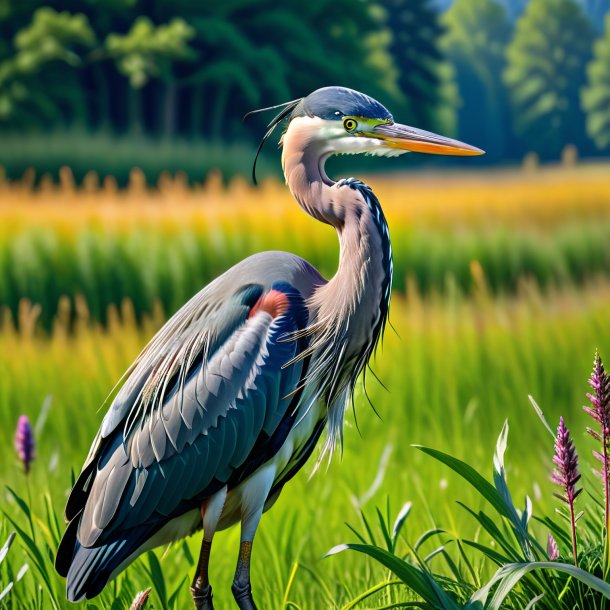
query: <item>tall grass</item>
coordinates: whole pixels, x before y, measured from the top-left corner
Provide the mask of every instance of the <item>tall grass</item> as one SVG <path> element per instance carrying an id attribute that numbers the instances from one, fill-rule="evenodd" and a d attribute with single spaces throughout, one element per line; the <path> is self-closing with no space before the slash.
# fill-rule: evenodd
<path id="1" fill-rule="evenodd" d="M 388 392 L 372 380 L 368 391 L 382 419 L 376 418 L 360 391 L 356 399 L 359 433 L 352 415 L 348 419 L 343 459 L 308 480 L 310 466 L 300 473 L 263 521 L 253 558 L 255 594 L 263 608 L 284 608 L 289 601 L 301 608 L 338 608 L 382 579 L 385 571 L 348 555 L 340 561 L 320 559 L 327 550 L 347 538 L 343 520 L 387 497 L 415 501 L 406 534 L 442 525 L 451 532 L 475 533 L 469 518 L 454 511 L 454 498 L 477 506 L 477 496 L 444 468 L 410 447 L 411 442 L 438 447 L 485 471 L 496 433 L 506 416 L 519 423 L 520 433 L 512 435 L 510 472 L 514 497 L 531 494 L 536 512 L 548 508 L 547 456 L 535 461 L 536 448 L 545 448 L 548 433 L 533 419 L 526 395 L 533 393 L 551 420 L 568 415 L 574 429 L 584 429 L 586 417 L 579 409 L 590 357 L 596 346 L 610 345 L 610 327 L 606 322 L 610 284 L 602 282 L 582 290 L 540 291 L 534 283 L 522 282 L 518 297 L 492 298 L 482 282 L 471 298 L 464 298 L 454 286 L 443 296 L 420 297 L 414 289 L 408 298 L 395 296 L 390 317 L 397 333 L 390 330 L 374 369 L 388 388 Z M 8 569 L 14 577 L 26 561 L 31 566 L 9 595 L 16 607 L 49 608 L 51 593 L 63 608 L 62 584 L 50 566 L 56 535 L 50 524 L 63 505 L 73 469 L 78 471 L 102 416 L 98 409 L 108 391 L 163 319 L 159 311 L 137 326 L 133 308 L 127 303 L 120 312 L 111 311 L 106 328 L 93 321 L 82 306 L 73 333 L 60 315 L 49 338 L 36 329 L 37 309 L 21 303 L 19 330 L 6 318 L 0 336 L 0 480 L 22 498 L 27 498 L 27 484 L 16 457 L 11 458 L 13 429 L 21 412 L 30 416 L 38 442 L 38 456 L 31 469 L 33 523 L 43 554 L 51 590 L 36 591 L 42 578 L 21 535 L 13 544 L 0 572 L 2 584 Z M 164 580 L 161 585 L 154 558 L 146 557 L 117 581 L 94 607 L 110 607 L 115 597 L 124 602 L 152 584 L 155 607 L 188 608 L 188 588 L 182 581 L 194 571 L 189 558 L 197 555 L 198 538 L 158 554 Z M 219 604 L 228 603 L 239 532 L 233 530 L 219 536 L 213 551 L 212 581 Z M 12 494 L 2 489 L 2 508 L 29 535 L 28 518 Z M 5 540 L 14 526 L 0 515 L 0 539 Z M 586 452 L 589 438 L 578 439 L 580 452 Z M 177 596 L 170 606 L 169 598 L 178 589 Z M 41 598 L 41 606 L 30 601 Z"/>
<path id="2" fill-rule="evenodd" d="M 61 296 L 67 296 L 74 309 L 77 295 L 83 296 L 93 317 L 105 323 L 108 304 L 119 306 L 124 298 L 131 299 L 137 319 L 150 312 L 158 300 L 168 314 L 218 274 L 246 256 L 265 249 L 287 249 L 308 259 L 329 277 L 336 267 L 337 241 L 333 231 L 305 215 L 292 200 L 285 187 L 271 180 L 256 190 L 237 178 L 224 190 L 217 174 L 211 174 L 205 184 L 190 189 L 184 176 L 163 174 L 156 189 L 148 189 L 142 173 L 133 172 L 128 190 L 119 190 L 111 179 L 100 186 L 93 175 L 76 187 L 72 174 L 64 168 L 60 186 L 47 182 L 34 190 L 31 175 L 16 183 L 0 179 L 0 302 L 15 316 L 23 297 L 42 306 L 42 322 L 49 329 L 58 309 Z M 387 214 L 392 234 L 395 260 L 395 290 L 404 291 L 409 281 L 422 293 L 444 291 L 455 282 L 464 293 L 475 290 L 481 273 L 494 293 L 515 292 L 522 277 L 534 277 L 541 287 L 584 281 L 610 270 L 610 182 L 603 167 L 568 170 L 546 170 L 530 175 L 513 171 L 494 175 L 494 181 L 479 175 L 419 176 L 371 179 Z"/>
<path id="3" fill-rule="evenodd" d="M 519 433 L 511 437 L 511 463 L 507 466 L 513 496 L 531 495 L 537 514 L 550 511 L 544 431 L 532 418 L 526 395 L 533 394 L 552 421 L 565 414 L 574 430 L 585 428 L 586 415 L 579 410 L 589 358 L 597 346 L 609 353 L 610 251 L 610 183 L 605 166 L 570 170 L 496 174 L 489 180 L 480 174 L 369 179 L 386 210 L 393 238 L 397 288 L 391 312 L 392 327 L 373 367 L 388 391 L 370 377 L 368 393 L 382 419 L 376 417 L 359 389 L 354 413 L 348 417 L 343 458 L 309 479 L 310 466 L 298 475 L 270 513 L 264 518 L 253 555 L 255 596 L 263 608 L 350 608 L 350 600 L 387 577 L 386 570 L 347 555 L 340 560 L 321 560 L 326 551 L 346 538 L 345 520 L 391 496 L 394 502 L 414 501 L 405 529 L 407 536 L 440 525 L 460 537 L 477 533 L 467 515 L 454 511 L 455 498 L 475 508 L 481 500 L 443 467 L 410 447 L 411 442 L 439 448 L 483 470 L 505 417 L 519 422 Z M 165 318 L 208 280 L 248 254 L 265 249 L 286 249 L 304 256 L 330 276 L 336 267 L 337 239 L 330 229 L 305 216 L 280 184 L 268 180 L 257 190 L 236 179 L 225 190 L 218 175 L 212 173 L 204 184 L 189 188 L 185 175 L 163 174 L 154 190 L 137 170 L 131 174 L 129 188 L 120 190 L 111 178 L 100 184 L 92 174 L 76 185 L 72 173 L 63 169 L 59 186 L 29 174 L 16 183 L 0 178 L 0 501 L 0 546 L 15 529 L 19 534 L 0 563 L 0 594 L 13 582 L 0 608 L 64 608 L 63 583 L 53 572 L 52 558 L 62 526 L 60 516 L 73 473 L 79 470 L 103 414 L 98 410 L 116 381 Z M 146 556 L 120 578 L 90 608 L 122 608 L 150 585 L 154 608 L 188 608 L 188 585 L 200 541 L 196 538 Z M 219 605 L 228 604 L 239 534 L 233 530 L 219 535 L 213 550 L 212 582 Z M 15 425 L 20 414 L 29 415 L 37 442 L 37 456 L 27 480 L 12 448 Z M 411 595 L 397 588 L 390 604 L 409 601 Z M 576 438 L 581 454 L 594 447 L 591 438 Z M 482 565 L 474 565 L 476 578 L 492 577 Z"/>

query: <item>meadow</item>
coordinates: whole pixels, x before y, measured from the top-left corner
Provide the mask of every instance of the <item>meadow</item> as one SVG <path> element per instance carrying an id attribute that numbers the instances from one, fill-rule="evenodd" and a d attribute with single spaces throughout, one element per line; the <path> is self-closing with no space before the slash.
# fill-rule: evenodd
<path id="1" fill-rule="evenodd" d="M 294 203 L 285 186 L 272 179 L 256 189 L 237 177 L 224 189 L 220 175 L 211 173 L 205 183 L 190 189 L 184 175 L 163 175 L 155 189 L 147 188 L 142 173 L 133 170 L 128 190 L 118 190 L 114 181 L 107 178 L 102 185 L 92 173 L 79 186 L 65 167 L 58 186 L 43 176 L 39 188 L 33 189 L 35 177 L 32 173 L 15 183 L 0 179 L 0 303 L 16 315 L 22 298 L 44 305 L 40 321 L 49 330 L 62 297 L 67 296 L 74 305 L 77 296 L 82 296 L 93 318 L 104 322 L 108 306 L 131 300 L 138 321 L 158 303 L 169 314 L 219 273 L 249 254 L 268 249 L 288 249 L 308 259 L 328 277 L 335 271 L 338 250 L 335 233 L 306 216 Z M 394 289 L 404 293 L 409 281 L 421 294 L 444 290 L 453 282 L 466 294 L 474 291 L 479 267 L 494 294 L 515 293 L 522 277 L 534 278 L 541 287 L 585 281 L 610 270 L 610 184 L 607 164 L 575 168 L 559 167 L 536 171 L 422 173 L 396 178 L 369 178 L 382 203 L 391 229 L 395 262 Z"/>
<path id="2" fill-rule="evenodd" d="M 442 526 L 448 539 L 485 535 L 456 501 L 482 507 L 476 494 L 447 469 L 411 446 L 415 443 L 440 449 L 469 462 L 487 476 L 497 435 L 507 418 L 510 424 L 508 478 L 515 498 L 531 497 L 535 514 L 551 513 L 556 504 L 549 479 L 553 442 L 531 408 L 527 395 L 532 394 L 554 426 L 562 413 L 569 423 L 582 456 L 589 454 L 594 442 L 584 435 L 587 417 L 581 410 L 592 356 L 597 347 L 610 360 L 610 244 L 610 185 L 607 166 L 457 175 L 422 174 L 370 179 L 388 215 L 397 262 L 390 329 L 372 367 L 387 389 L 369 375 L 367 390 L 378 416 L 358 389 L 355 411 L 347 416 L 344 453 L 312 476 L 312 459 L 263 521 L 253 555 L 253 584 L 261 608 L 347 609 L 362 591 L 390 579 L 387 571 L 356 554 L 322 558 L 333 545 L 356 541 L 345 521 L 361 530 L 360 510 L 374 518 L 376 506 L 395 514 L 407 500 L 414 504 L 398 548 L 403 555 L 423 530 Z M 237 180 L 224 190 L 217 175 L 195 189 L 168 175 L 152 190 L 134 173 L 127 191 L 117 190 L 110 180 L 99 186 L 93 176 L 77 187 L 66 170 L 59 186 L 43 181 L 37 190 L 26 180 L 0 183 L 0 301 L 2 308 L 0 340 L 1 543 L 16 524 L 35 540 L 39 558 L 19 535 L 0 567 L 0 584 L 14 580 L 25 562 L 30 567 L 1 602 L 0 608 L 64 608 L 62 580 L 54 574 L 51 562 L 72 471 L 77 473 L 102 415 L 99 409 L 110 389 L 164 319 L 203 283 L 241 257 L 261 249 L 289 249 L 310 259 L 329 275 L 336 261 L 335 235 L 306 217 L 277 182 L 267 182 L 258 191 Z M 137 592 L 153 585 L 151 608 L 185 608 L 199 542 L 199 537 L 143 558 L 86 608 L 126 608 Z M 230 530 L 216 539 L 211 577 L 219 607 L 228 607 L 239 532 Z M 18 415 L 27 413 L 34 425 L 38 453 L 26 478 L 11 446 Z M 354 608 L 398 607 L 414 597 L 403 587 L 393 586 Z M 489 577 L 489 567 L 472 553 L 473 570 Z M 26 501 L 22 507 L 5 485 Z"/>

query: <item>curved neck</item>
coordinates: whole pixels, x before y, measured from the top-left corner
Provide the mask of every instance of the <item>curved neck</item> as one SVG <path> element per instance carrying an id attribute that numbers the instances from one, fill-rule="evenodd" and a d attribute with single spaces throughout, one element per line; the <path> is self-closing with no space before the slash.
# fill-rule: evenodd
<path id="1" fill-rule="evenodd" d="M 377 338 L 375 331 L 380 320 L 385 322 L 392 272 L 392 262 L 388 228 L 377 199 L 365 185 L 352 179 L 335 182 L 329 179 L 324 170 L 324 162 L 332 152 L 319 134 L 323 133 L 323 126 L 314 119 L 301 120 L 297 118 L 292 120 L 282 140 L 282 163 L 288 187 L 302 208 L 313 217 L 337 228 L 340 244 L 340 257 L 336 276 L 314 294 L 313 304 L 320 320 L 334 319 L 351 320 L 351 328 L 356 330 L 350 336 L 351 348 L 356 351 Z"/>
<path id="2" fill-rule="evenodd" d="M 334 198 L 335 184 L 326 174 L 324 167 L 325 161 L 332 152 L 326 149 L 326 143 L 318 138 L 323 121 L 312 119 L 302 120 L 297 118 L 291 121 L 289 129 L 282 138 L 282 166 L 287 184 L 292 194 L 304 210 L 310 215 L 320 221 L 334 226 L 338 229 L 343 225 L 344 217 L 344 211 Z"/>

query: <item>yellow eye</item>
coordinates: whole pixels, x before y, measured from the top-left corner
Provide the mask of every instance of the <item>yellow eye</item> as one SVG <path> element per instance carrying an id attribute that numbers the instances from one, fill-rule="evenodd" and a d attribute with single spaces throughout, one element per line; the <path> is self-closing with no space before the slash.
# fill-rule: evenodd
<path id="1" fill-rule="evenodd" d="M 357 121 L 352 118 L 345 118 L 343 121 L 343 125 L 346 130 L 350 132 L 354 130 L 357 126 Z"/>

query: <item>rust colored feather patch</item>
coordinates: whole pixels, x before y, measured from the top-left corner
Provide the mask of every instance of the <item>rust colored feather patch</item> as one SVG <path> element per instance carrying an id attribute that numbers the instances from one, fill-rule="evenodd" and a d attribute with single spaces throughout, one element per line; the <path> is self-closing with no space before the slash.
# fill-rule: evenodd
<path id="1" fill-rule="evenodd" d="M 286 294 L 278 290 L 273 289 L 264 295 L 256 302 L 248 316 L 250 318 L 260 311 L 266 312 L 273 318 L 283 315 L 287 310 L 289 306 L 289 300 Z"/>

